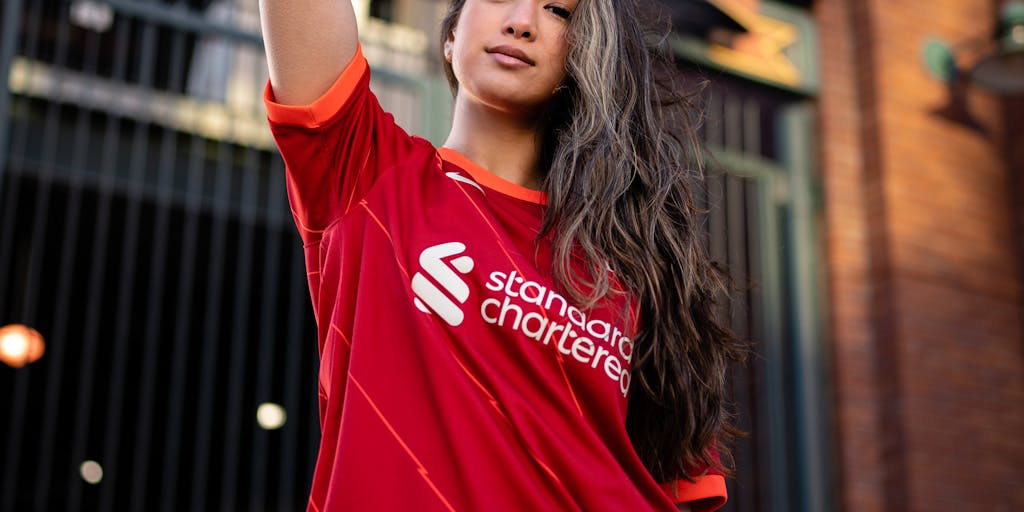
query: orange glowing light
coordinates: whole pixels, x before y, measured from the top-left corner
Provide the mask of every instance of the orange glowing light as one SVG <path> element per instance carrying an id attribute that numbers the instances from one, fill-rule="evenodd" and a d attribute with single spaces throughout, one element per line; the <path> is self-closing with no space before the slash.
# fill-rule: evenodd
<path id="1" fill-rule="evenodd" d="M 42 334 L 31 328 L 17 323 L 0 327 L 0 361 L 14 368 L 19 368 L 38 360 L 44 355 L 45 347 Z"/>

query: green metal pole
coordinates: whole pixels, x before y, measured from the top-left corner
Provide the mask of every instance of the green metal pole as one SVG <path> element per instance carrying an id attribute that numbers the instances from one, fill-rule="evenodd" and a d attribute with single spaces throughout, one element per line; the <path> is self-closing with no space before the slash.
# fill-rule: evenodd
<path id="1" fill-rule="evenodd" d="M 763 327 L 762 351 L 765 362 L 764 389 L 760 390 L 760 401 L 765 404 L 769 434 L 767 443 L 760 447 L 761 454 L 767 461 L 761 468 L 768 468 L 771 474 L 764 477 L 769 484 L 763 505 L 771 512 L 788 512 L 792 510 L 790 499 L 790 480 L 795 461 L 791 460 L 786 434 L 788 430 L 787 403 L 792 399 L 786 395 L 786 359 L 784 319 L 785 287 L 782 268 L 785 263 L 782 251 L 783 243 L 780 231 L 779 212 L 782 207 L 775 193 L 783 176 L 764 176 L 760 179 L 757 218 L 762 250 L 761 259 L 762 273 L 759 286 L 763 308 L 762 317 Z"/>
<path id="2" fill-rule="evenodd" d="M 790 241 L 789 258 L 792 295 L 790 299 L 795 387 L 794 392 L 795 417 L 793 427 L 798 431 L 797 462 L 801 482 L 800 511 L 834 510 L 833 476 L 831 472 L 831 434 L 829 392 L 831 388 L 824 323 L 827 311 L 823 306 L 822 249 L 814 226 L 821 212 L 820 188 L 813 174 L 812 156 L 814 152 L 813 106 L 808 102 L 800 102 L 786 108 L 780 117 L 779 127 L 782 164 L 789 170 L 791 181 L 791 221 L 788 227 Z"/>

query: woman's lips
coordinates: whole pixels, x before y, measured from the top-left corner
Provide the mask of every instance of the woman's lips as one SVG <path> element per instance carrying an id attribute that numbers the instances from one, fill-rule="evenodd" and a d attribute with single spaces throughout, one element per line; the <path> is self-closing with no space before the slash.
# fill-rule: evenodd
<path id="1" fill-rule="evenodd" d="M 510 66 L 518 67 L 535 66 L 535 62 L 531 59 L 522 51 L 514 47 L 502 45 L 491 48 L 487 50 L 499 63 Z"/>

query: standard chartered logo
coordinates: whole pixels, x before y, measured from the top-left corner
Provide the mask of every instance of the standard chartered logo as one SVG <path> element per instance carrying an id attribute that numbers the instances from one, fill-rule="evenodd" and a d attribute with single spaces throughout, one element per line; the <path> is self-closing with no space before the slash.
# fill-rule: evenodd
<path id="1" fill-rule="evenodd" d="M 551 283 L 532 279 L 517 269 L 490 271 L 487 282 L 478 290 L 479 295 L 468 311 L 478 311 L 483 322 L 499 329 L 495 334 L 503 340 L 510 339 L 525 342 L 532 340 L 541 345 L 551 347 L 567 359 L 588 367 L 618 384 L 623 397 L 628 395 L 631 373 L 630 366 L 634 345 L 628 330 L 621 329 L 606 315 L 580 309 L 552 288 Z M 416 307 L 427 314 L 436 314 L 452 327 L 461 325 L 465 319 L 464 307 L 470 297 L 470 288 L 463 276 L 475 270 L 476 262 L 465 253 L 467 246 L 457 241 L 427 247 L 419 256 L 420 271 L 413 275 L 411 282 Z"/>
<path id="2" fill-rule="evenodd" d="M 475 262 L 467 255 L 451 258 L 466 251 L 466 246 L 458 242 L 450 242 L 426 248 L 420 255 L 419 262 L 422 272 L 417 272 L 412 279 L 411 286 L 416 297 L 413 302 L 424 313 L 435 313 L 452 326 L 459 326 L 465 318 L 461 306 L 469 298 L 469 288 L 459 274 L 466 274 L 473 270 Z"/>

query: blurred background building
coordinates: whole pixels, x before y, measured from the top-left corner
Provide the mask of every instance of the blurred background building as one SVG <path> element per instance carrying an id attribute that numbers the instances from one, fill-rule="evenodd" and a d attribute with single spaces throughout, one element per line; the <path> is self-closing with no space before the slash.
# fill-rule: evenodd
<path id="1" fill-rule="evenodd" d="M 1002 0 L 669 0 L 674 51 L 689 76 L 707 78 L 705 139 L 712 153 L 706 204 L 708 247 L 742 285 L 727 308 L 735 330 L 757 342 L 756 357 L 732 373 L 739 424 L 751 434 L 737 442 L 729 511 L 1024 511 L 1024 345 L 1021 286 L 1024 267 L 1024 102 L 1021 90 L 1024 26 Z M 305 507 L 317 441 L 315 329 L 300 248 L 286 202 L 282 165 L 270 137 L 260 96 L 267 77 L 259 33 L 257 0 L 5 0 L 0 11 L 0 318 L 0 323 L 34 328 L 46 345 L 19 326 L 0 331 L 0 456 L 0 510 L 299 510 Z M 355 0 L 364 51 L 374 70 L 373 89 L 406 129 L 440 144 L 447 134 L 451 99 L 439 68 L 437 26 L 444 4 L 436 0 Z"/>

